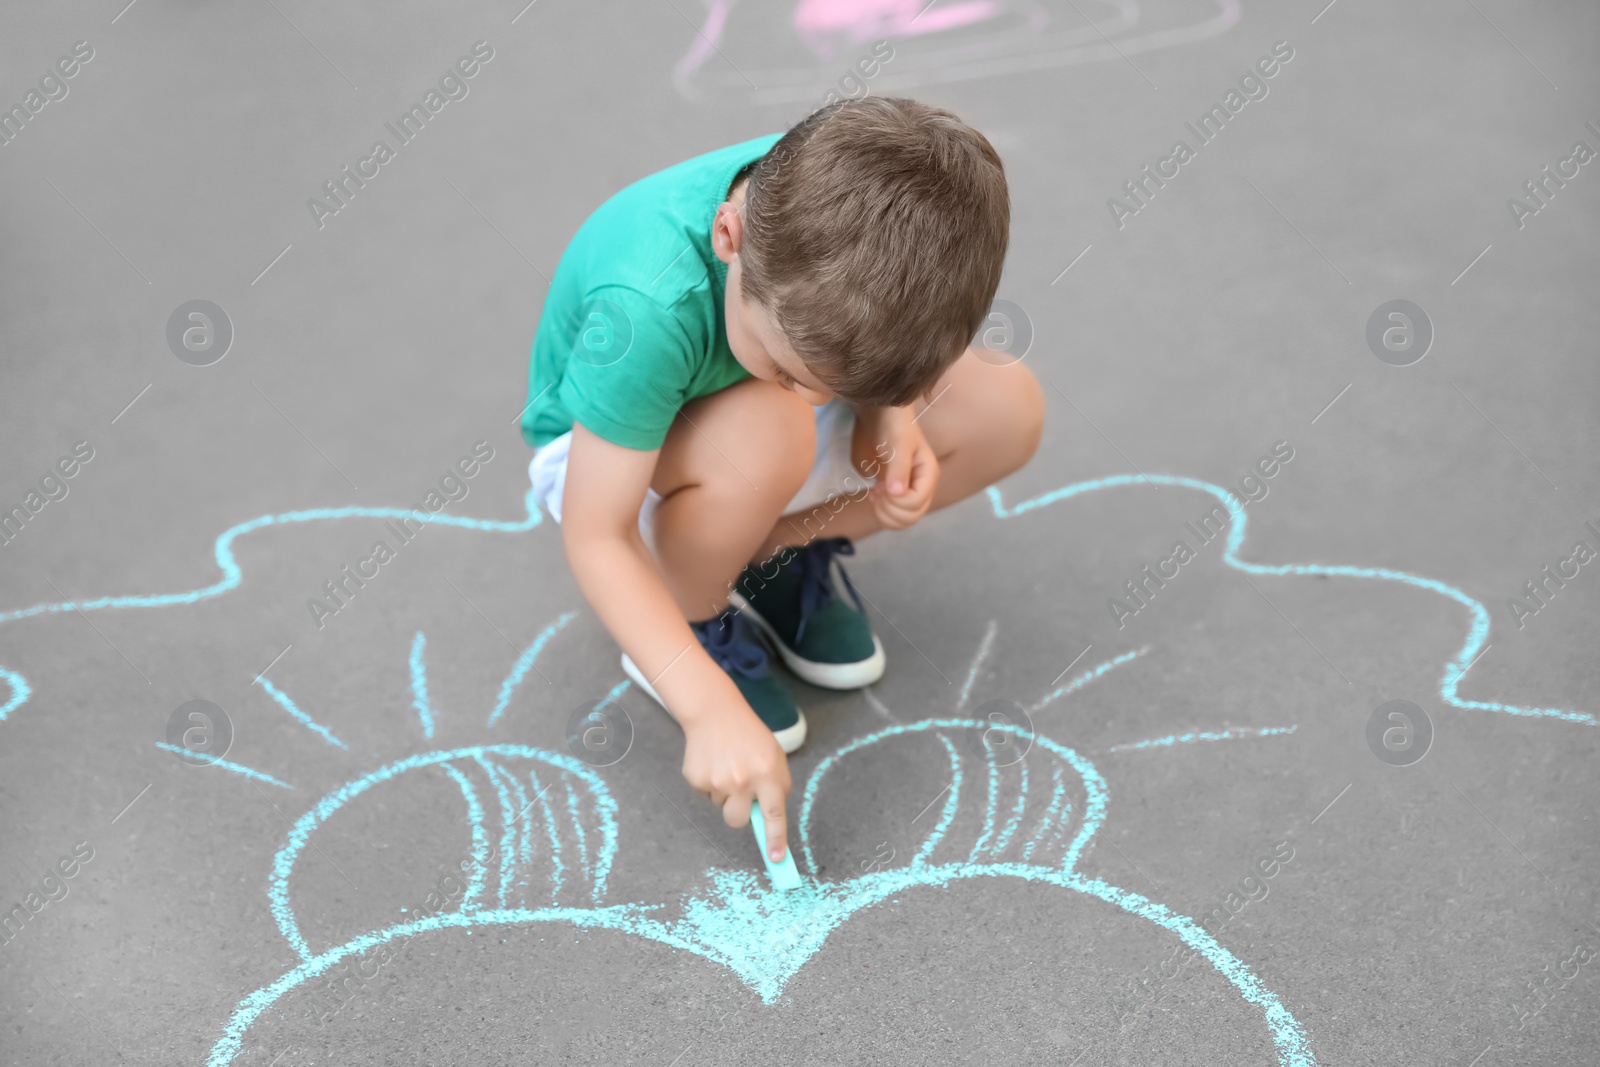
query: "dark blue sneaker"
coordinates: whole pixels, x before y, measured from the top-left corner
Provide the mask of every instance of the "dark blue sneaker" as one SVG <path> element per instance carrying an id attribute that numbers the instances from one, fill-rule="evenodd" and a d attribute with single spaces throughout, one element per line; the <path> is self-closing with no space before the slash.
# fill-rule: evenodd
<path id="1" fill-rule="evenodd" d="M 772 576 L 773 561 L 745 568 L 730 599 L 755 619 L 775 645 L 785 664 L 799 677 L 816 686 L 835 689 L 853 689 L 871 685 L 882 677 L 887 659 L 853 583 L 835 557 L 855 554 L 851 540 L 840 537 L 817 540 L 803 547 L 787 549 L 788 559 L 777 566 Z M 848 594 L 849 601 L 839 594 L 841 589 Z"/>
<path id="2" fill-rule="evenodd" d="M 804 742 L 807 731 L 806 720 L 786 688 L 770 671 L 768 649 L 760 631 L 749 618 L 731 606 L 714 619 L 690 623 L 690 628 L 715 663 L 727 672 L 758 717 L 771 729 L 785 753 L 794 753 Z M 639 688 L 664 707 L 665 703 L 629 657 L 623 652 L 621 659 L 623 669 Z"/>

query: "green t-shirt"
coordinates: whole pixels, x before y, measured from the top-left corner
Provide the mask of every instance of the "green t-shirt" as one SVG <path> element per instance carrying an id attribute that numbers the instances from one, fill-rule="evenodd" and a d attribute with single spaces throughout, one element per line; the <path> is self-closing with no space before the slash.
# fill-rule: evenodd
<path id="1" fill-rule="evenodd" d="M 537 448 L 569 431 L 575 420 L 600 437 L 625 447 L 646 451 L 660 448 L 677 412 L 689 400 L 708 395 L 751 376 L 733 357 L 725 335 L 724 302 L 727 269 L 711 248 L 711 223 L 734 177 L 746 165 L 764 156 L 782 135 L 773 134 L 700 155 L 641 179 L 612 196 L 583 223 L 563 254 L 550 286 L 532 345 L 528 404 L 520 424 L 525 441 Z"/>

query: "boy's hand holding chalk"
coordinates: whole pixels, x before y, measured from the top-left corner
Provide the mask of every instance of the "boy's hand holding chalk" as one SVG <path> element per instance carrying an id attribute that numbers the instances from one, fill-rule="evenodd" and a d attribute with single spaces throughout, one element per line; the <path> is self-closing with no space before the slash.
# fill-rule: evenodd
<path id="1" fill-rule="evenodd" d="M 763 848 L 763 855 L 775 862 L 786 858 L 786 800 L 792 786 L 786 756 L 769 729 L 754 715 L 724 675 L 720 683 L 732 692 L 725 703 L 703 702 L 681 721 L 686 741 L 683 772 L 688 783 L 722 808 L 725 824 L 737 828 L 752 819 L 762 824 L 761 831 L 772 846 Z M 717 678 L 706 679 L 707 688 L 717 692 Z M 681 664 L 688 675 L 696 665 Z"/>
<path id="2" fill-rule="evenodd" d="M 800 888 L 802 881 L 791 852 L 786 849 L 786 843 L 781 837 L 769 836 L 767 829 L 768 820 L 762 814 L 759 803 L 754 803 L 751 812 L 751 823 L 758 846 L 762 852 L 774 889 L 782 891 Z M 782 825 L 780 812 L 778 825 Z"/>

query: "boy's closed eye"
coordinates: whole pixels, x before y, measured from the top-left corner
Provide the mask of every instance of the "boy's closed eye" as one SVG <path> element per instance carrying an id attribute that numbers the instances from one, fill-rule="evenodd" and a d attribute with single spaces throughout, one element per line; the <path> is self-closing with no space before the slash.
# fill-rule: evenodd
<path id="1" fill-rule="evenodd" d="M 776 360 L 771 360 L 773 381 L 789 391 L 794 392 L 813 405 L 819 406 L 829 401 L 833 395 L 830 391 L 802 383 L 797 377 L 784 369 Z"/>

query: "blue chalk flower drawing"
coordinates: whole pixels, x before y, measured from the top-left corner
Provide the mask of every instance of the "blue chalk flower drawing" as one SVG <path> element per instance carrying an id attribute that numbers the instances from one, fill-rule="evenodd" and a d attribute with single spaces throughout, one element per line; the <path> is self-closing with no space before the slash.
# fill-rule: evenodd
<path id="1" fill-rule="evenodd" d="M 271 1005 L 349 958 L 387 943 L 446 929 L 554 924 L 616 931 L 696 954 L 730 970 L 767 1003 L 777 1001 L 794 975 L 823 948 L 831 933 L 862 910 L 914 887 L 942 887 L 973 879 L 1012 879 L 1081 894 L 1153 924 L 1193 950 L 1262 1015 L 1281 1067 L 1311 1067 L 1316 1063 L 1302 1025 L 1248 967 L 1194 921 L 1148 898 L 1079 871 L 1080 861 L 1107 816 L 1108 792 L 1104 777 L 1082 753 L 1019 725 L 960 717 L 993 634 L 992 624 L 952 715 L 890 724 L 848 742 L 819 762 L 799 792 L 794 838 L 807 885 L 797 892 L 772 892 L 755 869 L 711 869 L 706 886 L 681 896 L 674 912 L 662 903 L 608 902 L 608 881 L 620 844 L 618 806 L 595 769 L 567 755 L 518 744 L 490 743 L 428 751 L 398 759 L 332 790 L 297 819 L 271 864 L 267 890 L 270 913 L 299 961 L 279 978 L 242 998 L 210 1052 L 208 1067 L 234 1063 L 253 1025 Z M 358 799 L 431 767 L 445 773 L 459 789 L 472 848 L 471 873 L 456 907 L 356 935 L 338 944 L 312 944 L 301 928 L 292 899 L 297 862 L 316 834 Z M 940 746 L 949 768 L 940 812 L 905 863 L 838 880 L 822 879 L 810 835 L 821 786 L 831 772 L 871 749 L 917 743 Z M 1595 726 L 1592 714 L 1463 699 L 1456 689 L 1488 638 L 1489 613 L 1479 601 L 1443 582 L 1388 569 L 1302 564 L 1265 565 L 1238 559 L 1248 523 L 1243 506 L 1228 490 L 1208 482 L 1172 475 L 1120 475 L 1072 484 L 1008 508 L 995 488 L 988 491 L 995 518 L 1004 520 L 1088 493 L 1119 488 L 1183 488 L 1216 497 L 1232 516 L 1222 562 L 1238 571 L 1259 576 L 1321 576 L 1392 582 L 1440 595 L 1468 609 L 1468 637 L 1439 679 L 1439 696 L 1450 707 Z M 112 596 L 0 612 L 0 624 L 50 613 L 177 606 L 224 595 L 243 581 L 231 544 L 240 536 L 268 527 L 345 518 L 407 518 L 476 531 L 520 533 L 542 522 L 530 493 L 523 520 L 495 521 L 368 507 L 324 508 L 258 517 L 225 530 L 214 545 L 221 581 L 182 593 Z M 1012 735 L 1032 745 L 1004 788 L 1015 800 L 1002 804 L 999 769 L 992 755 L 962 754 L 950 737 L 970 737 L 974 731 Z M 543 648 L 576 616 L 568 612 L 545 629 L 513 664 L 487 717 L 486 729 L 498 723 Z M 426 637 L 418 632 L 408 652 L 411 687 L 421 738 L 431 742 L 436 730 L 426 671 Z M 1118 748 L 1167 750 L 1179 743 L 1288 735 L 1292 726 L 1249 731 L 1191 732 Z M 1076 691 L 1145 653 L 1142 648 L 1091 667 L 1043 697 L 1030 712 Z M 270 697 L 328 744 L 348 752 L 346 744 L 300 709 L 291 694 L 259 679 Z M 8 691 L 0 721 L 30 700 L 31 688 L 20 672 L 0 667 Z M 286 790 L 294 787 L 259 771 L 218 759 L 218 765 Z M 955 831 L 962 798 L 981 791 L 982 809 L 966 806 L 958 845 Z M 889 715 L 869 690 L 867 700 Z"/>
<path id="2" fill-rule="evenodd" d="M 710 885 L 677 901 L 677 918 L 661 918 L 662 904 L 606 903 L 608 876 L 620 843 L 616 803 L 595 770 L 567 755 L 516 744 L 484 744 L 423 753 L 398 760 L 333 790 L 297 820 L 273 862 L 267 897 L 280 931 L 301 960 L 294 968 L 242 1001 L 210 1054 L 209 1067 L 232 1063 L 253 1023 L 277 1000 L 350 958 L 391 941 L 446 929 L 553 923 L 618 931 L 702 956 L 731 970 L 768 1004 L 779 999 L 788 981 L 824 946 L 830 934 L 859 911 L 917 886 L 942 887 L 973 878 L 1013 878 L 1088 895 L 1167 930 L 1209 961 L 1245 1000 L 1261 1010 L 1284 1067 L 1309 1067 L 1315 1062 L 1299 1022 L 1244 964 L 1196 923 L 1139 894 L 1078 872 L 1077 863 L 1107 815 L 1107 785 L 1095 766 L 1081 754 L 1021 725 L 974 718 L 940 717 L 890 725 L 851 741 L 820 761 L 799 793 L 798 854 L 803 871 L 818 871 L 810 833 L 820 787 L 832 769 L 876 747 L 930 734 L 942 746 L 950 767 L 939 813 L 908 862 L 833 882 L 812 876 L 800 891 L 773 891 L 754 868 L 710 870 Z M 440 766 L 459 787 L 475 860 L 456 908 L 364 933 L 337 945 L 311 945 L 298 924 L 291 893 L 297 862 L 315 834 L 357 798 L 413 771 Z M 1001 804 L 1000 766 L 992 755 L 962 754 L 950 738 L 975 732 L 1003 732 L 1032 747 L 1018 764 L 1015 802 Z M 488 723 L 495 723 L 538 649 L 570 618 L 566 615 L 541 635 L 508 674 Z M 1091 667 L 1028 709 L 1034 711 L 1144 654 L 1140 649 Z M 956 846 L 951 830 L 975 777 L 980 777 L 983 806 L 973 820 L 973 843 Z M 424 662 L 415 654 L 410 661 L 420 725 L 431 731 Z M 1047 800 L 1028 804 L 1034 780 L 1048 783 Z M 961 695 L 964 704 L 980 662 L 976 660 Z"/>

